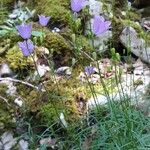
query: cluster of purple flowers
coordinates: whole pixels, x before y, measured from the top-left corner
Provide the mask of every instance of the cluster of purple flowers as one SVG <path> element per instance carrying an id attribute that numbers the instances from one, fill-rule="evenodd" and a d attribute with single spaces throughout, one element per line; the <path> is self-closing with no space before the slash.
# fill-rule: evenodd
<path id="1" fill-rule="evenodd" d="M 20 36 L 25 40 L 22 42 L 18 42 L 18 44 L 19 46 L 22 51 L 23 55 L 27 57 L 28 56 L 33 52 L 34 48 L 33 42 L 30 40 L 32 31 L 32 25 L 31 23 L 29 24 L 23 24 L 16 27 Z M 102 16 L 98 15 L 95 15 L 93 18 L 92 29 L 93 35 L 94 33 L 97 37 L 98 36 L 103 33 L 107 31 L 110 27 L 111 23 L 110 21 L 105 21 L 105 20 Z M 72 11 L 77 13 L 83 9 L 87 4 L 88 6 L 88 1 L 86 0 L 71 0 L 71 7 Z M 47 26 L 48 23 L 50 19 L 50 17 L 47 17 L 43 15 L 39 15 L 39 21 L 40 25 L 44 27 Z M 86 66 L 88 67 L 85 67 L 85 73 L 89 76 L 94 73 L 94 67 L 90 66 Z"/>
<path id="2" fill-rule="evenodd" d="M 95 15 L 93 18 L 93 20 L 91 28 L 93 34 L 97 36 L 98 36 L 104 33 L 110 28 L 111 22 L 109 21 L 105 21 L 105 20 L 102 16 L 98 15 Z M 71 0 L 71 9 L 72 11 L 77 13 L 83 9 L 87 4 L 88 6 L 88 1 L 86 0 Z M 92 75 L 94 72 L 94 67 L 90 66 L 86 66 L 84 72 L 85 70 L 85 72 L 87 75 L 88 76 Z"/>
<path id="3" fill-rule="evenodd" d="M 19 25 L 16 27 L 19 34 L 24 40 L 23 42 L 18 42 L 18 44 L 24 56 L 30 56 L 34 49 L 34 45 L 32 41 L 30 40 L 32 32 L 32 25 L 31 23 L 29 24 L 25 24 Z M 45 26 L 48 24 L 50 17 L 46 17 L 42 15 L 39 15 L 39 21 L 40 25 L 44 27 Z"/>
<path id="4" fill-rule="evenodd" d="M 111 22 L 109 21 L 105 21 L 105 19 L 101 16 L 98 15 L 94 16 L 92 25 L 92 29 L 93 35 L 94 33 L 97 37 L 98 36 L 103 33 L 107 31 L 110 27 Z M 77 13 L 78 12 L 82 10 L 87 4 L 88 6 L 88 1 L 86 0 L 71 0 L 71 7 L 72 11 Z"/>

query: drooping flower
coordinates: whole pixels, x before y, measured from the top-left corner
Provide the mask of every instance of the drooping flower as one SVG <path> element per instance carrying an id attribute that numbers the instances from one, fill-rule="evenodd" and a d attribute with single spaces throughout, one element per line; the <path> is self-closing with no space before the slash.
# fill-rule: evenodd
<path id="1" fill-rule="evenodd" d="M 43 15 L 38 15 L 39 17 L 39 22 L 41 26 L 47 26 L 48 23 L 50 19 L 50 17 L 47 17 Z"/>
<path id="2" fill-rule="evenodd" d="M 91 75 L 95 72 L 94 67 L 90 66 L 86 66 L 84 70 L 88 77 L 89 76 Z"/>
<path id="3" fill-rule="evenodd" d="M 34 46 L 31 40 L 27 39 L 29 40 L 26 40 L 22 42 L 18 42 L 19 47 L 21 50 L 23 54 L 23 55 L 27 57 L 28 56 L 33 52 L 34 48 Z"/>
<path id="4" fill-rule="evenodd" d="M 71 8 L 73 12 L 78 12 L 82 10 L 87 4 L 87 0 L 71 0 Z"/>
<path id="5" fill-rule="evenodd" d="M 105 21 L 105 19 L 101 16 L 98 15 L 94 16 L 92 27 L 92 32 L 97 36 L 98 36 L 103 33 L 107 31 L 110 27 L 111 22 L 109 21 Z"/>
<path id="6" fill-rule="evenodd" d="M 23 25 L 19 25 L 15 28 L 17 28 L 18 32 L 23 39 L 29 39 L 31 37 L 32 29 L 32 24 L 21 24 Z"/>

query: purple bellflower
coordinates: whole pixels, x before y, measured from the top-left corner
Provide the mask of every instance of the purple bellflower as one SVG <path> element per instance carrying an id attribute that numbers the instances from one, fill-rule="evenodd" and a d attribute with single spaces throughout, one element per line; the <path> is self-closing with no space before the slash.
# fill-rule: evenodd
<path id="1" fill-rule="evenodd" d="M 86 66 L 84 70 L 88 77 L 89 76 L 91 75 L 95 72 L 94 67 L 90 66 Z"/>
<path id="2" fill-rule="evenodd" d="M 34 48 L 34 46 L 31 40 L 27 39 L 29 40 L 25 40 L 24 42 L 18 42 L 19 47 L 21 50 L 23 54 L 23 55 L 27 57 L 28 56 L 33 52 Z"/>
<path id="3" fill-rule="evenodd" d="M 111 22 L 109 21 L 105 21 L 105 19 L 101 16 L 97 15 L 95 16 L 94 17 L 92 27 L 92 31 L 96 36 L 100 36 L 98 35 L 102 34 L 107 31 L 110 27 Z"/>
<path id="4" fill-rule="evenodd" d="M 71 8 L 73 12 L 78 12 L 82 10 L 87 4 L 87 0 L 71 0 Z"/>
<path id="5" fill-rule="evenodd" d="M 25 39 L 25 40 L 30 38 L 31 37 L 32 29 L 32 24 L 21 24 L 23 25 L 19 25 L 16 27 L 20 36 L 24 39 Z"/>
<path id="6" fill-rule="evenodd" d="M 40 25 L 44 27 L 45 25 L 46 27 L 50 19 L 50 17 L 47 17 L 43 15 L 38 15 L 39 17 L 39 21 Z"/>

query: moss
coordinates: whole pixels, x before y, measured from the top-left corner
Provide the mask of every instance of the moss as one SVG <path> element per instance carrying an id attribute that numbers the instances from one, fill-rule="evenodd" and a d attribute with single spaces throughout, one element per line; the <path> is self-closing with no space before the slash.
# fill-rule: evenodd
<path id="1" fill-rule="evenodd" d="M 10 66 L 14 71 L 26 69 L 28 69 L 30 65 L 31 67 L 33 63 L 31 57 L 24 57 L 21 51 L 18 46 L 14 46 L 14 47 L 8 50 L 6 54 L 6 59 Z"/>
<path id="2" fill-rule="evenodd" d="M 90 93 L 89 88 L 82 85 L 78 79 L 77 80 L 75 76 L 69 80 L 65 79 L 61 79 L 58 83 L 58 88 L 57 85 L 52 81 L 48 81 L 45 85 L 47 89 L 48 92 L 42 92 L 35 90 L 31 88 L 26 88 L 26 87 L 22 85 L 18 85 L 17 90 L 18 88 L 18 94 L 24 99 L 26 111 L 31 112 L 32 115 L 38 120 L 39 120 L 39 123 L 43 123 L 49 125 L 59 119 L 57 114 L 61 114 L 59 113 L 63 112 L 66 118 L 66 119 L 69 123 L 73 123 L 75 121 L 79 120 L 85 112 L 85 107 L 81 110 L 79 107 L 79 102 L 80 102 L 78 94 L 83 92 L 84 97 L 80 99 L 86 107 L 86 102 L 88 97 L 90 97 Z M 76 70 L 75 73 L 77 72 Z M 57 109 L 57 113 L 56 112 Z"/>
<path id="3" fill-rule="evenodd" d="M 68 0 L 45 0 L 43 4 L 43 0 L 35 0 L 36 4 L 37 2 L 36 6 L 38 7 L 36 7 L 37 13 L 42 14 L 49 16 L 53 17 L 52 18 L 51 21 L 65 23 L 63 24 L 67 24 L 68 20 L 68 14 L 70 13 L 69 9 L 70 1 Z"/>
<path id="4" fill-rule="evenodd" d="M 55 67 L 59 67 L 65 65 L 69 65 L 69 62 L 71 62 L 71 57 L 73 57 L 72 47 L 71 46 L 67 40 L 61 36 L 61 35 L 57 33 L 53 33 L 49 32 L 46 36 L 45 38 L 44 45 L 44 46 L 48 48 L 53 56 L 53 60 L 55 64 Z"/>
<path id="5" fill-rule="evenodd" d="M 12 4 L 16 1 L 14 0 L 1 0 L 0 3 L 0 24 L 4 24 L 3 23 L 7 16 L 9 11 L 10 11 L 10 7 L 14 5 Z"/>
<path id="6" fill-rule="evenodd" d="M 0 124 L 3 124 L 4 125 L 2 129 L 1 128 L 0 126 L 0 132 L 3 128 L 7 128 L 8 129 L 14 126 L 14 124 L 12 114 L 14 111 L 11 107 L 6 104 L 6 102 L 4 102 L 1 98 L 0 101 Z M 5 84 L 0 84 L 0 95 L 8 100 L 9 103 L 10 101 L 10 99 L 7 95 L 6 97 L 6 92 L 7 88 Z"/>
<path id="7" fill-rule="evenodd" d="M 53 51 L 61 52 L 61 50 L 63 50 L 67 51 L 71 49 L 70 45 L 69 44 L 60 34 L 56 33 L 49 32 L 46 36 L 45 39 L 45 46 L 51 48 L 49 49 L 53 49 Z"/>
<path id="8" fill-rule="evenodd" d="M 4 6 L 10 5 L 11 4 L 15 2 L 15 0 L 1 0 L 1 4 Z"/>

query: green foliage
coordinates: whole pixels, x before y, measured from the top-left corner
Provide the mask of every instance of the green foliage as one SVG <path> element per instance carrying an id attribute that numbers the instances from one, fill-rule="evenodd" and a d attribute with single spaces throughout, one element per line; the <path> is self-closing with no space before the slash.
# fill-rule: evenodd
<path id="1" fill-rule="evenodd" d="M 150 147 L 149 142 L 150 140 L 149 135 L 150 133 L 148 128 L 147 128 L 150 124 L 150 120 L 134 107 L 130 105 L 128 105 L 130 100 L 128 99 L 124 99 L 124 101 L 120 103 L 117 103 L 112 101 L 111 106 L 108 106 L 109 104 L 105 106 L 100 106 L 99 110 L 98 112 L 96 108 L 90 112 L 89 118 L 89 122 L 90 126 L 86 125 L 86 128 L 81 129 L 81 131 L 75 139 L 79 139 L 78 143 L 81 143 L 81 141 L 85 142 L 86 146 L 91 150 L 108 149 L 124 149 L 122 150 L 131 149 L 144 149 Z M 84 137 L 86 138 L 81 138 Z"/>
<path id="2" fill-rule="evenodd" d="M 27 69 L 31 64 L 32 66 L 33 62 L 31 58 L 32 57 L 24 57 L 21 51 L 18 46 L 14 46 L 14 47 L 8 50 L 6 54 L 6 59 L 10 66 L 13 70 L 18 70 Z"/>
<path id="3" fill-rule="evenodd" d="M 10 6 L 13 4 L 14 0 L 1 0 L 0 3 L 0 24 L 2 24 L 6 18 L 8 13 L 10 9 Z"/>

